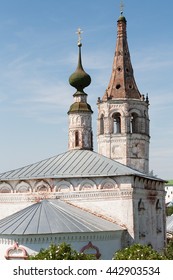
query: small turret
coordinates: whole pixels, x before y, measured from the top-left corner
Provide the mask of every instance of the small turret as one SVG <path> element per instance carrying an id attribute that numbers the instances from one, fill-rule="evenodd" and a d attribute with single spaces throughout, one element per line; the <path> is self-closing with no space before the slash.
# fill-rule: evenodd
<path id="1" fill-rule="evenodd" d="M 74 103 L 70 107 L 68 112 L 69 118 L 69 149 L 82 149 L 93 150 L 93 140 L 92 131 L 91 116 L 93 112 L 90 105 L 87 102 L 87 95 L 84 91 L 84 87 L 85 88 L 90 85 L 91 81 L 91 77 L 85 71 L 82 65 L 81 49 L 82 45 L 81 40 L 81 33 L 83 32 L 79 28 L 77 33 L 79 37 L 78 39 L 79 55 L 78 60 L 78 64 L 75 72 L 70 76 L 69 81 L 70 85 L 76 88 L 77 92 L 73 95 L 74 99 Z"/>

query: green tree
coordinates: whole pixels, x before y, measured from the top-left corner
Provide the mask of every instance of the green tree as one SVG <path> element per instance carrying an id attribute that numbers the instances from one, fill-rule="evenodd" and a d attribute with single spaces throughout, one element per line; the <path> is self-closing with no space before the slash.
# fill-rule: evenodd
<path id="1" fill-rule="evenodd" d="M 165 252 L 165 254 L 167 258 L 167 259 L 172 260 L 173 260 L 173 240 L 170 240 L 167 245 Z"/>
<path id="2" fill-rule="evenodd" d="M 169 206 L 171 207 L 166 207 L 166 216 L 171 216 L 173 213 L 173 206 Z"/>
<path id="3" fill-rule="evenodd" d="M 70 245 L 71 244 L 62 243 L 58 245 L 52 244 L 46 249 L 41 249 L 39 253 L 33 256 L 29 256 L 28 260 L 91 260 L 95 259 L 93 255 L 89 255 L 82 253 L 77 252 L 77 251 L 72 249 Z"/>
<path id="4" fill-rule="evenodd" d="M 116 252 L 113 258 L 115 260 L 163 260 L 167 259 L 166 256 L 159 253 L 151 248 L 151 246 L 144 245 L 138 244 L 134 244 L 129 247 L 123 249 Z"/>

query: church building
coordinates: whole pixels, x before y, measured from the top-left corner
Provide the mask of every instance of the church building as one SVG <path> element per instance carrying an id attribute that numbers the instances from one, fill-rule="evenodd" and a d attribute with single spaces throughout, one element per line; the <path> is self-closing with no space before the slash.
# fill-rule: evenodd
<path id="1" fill-rule="evenodd" d="M 135 81 L 128 45 L 126 30 L 127 24 L 126 19 L 122 12 L 117 22 L 117 40 L 111 76 L 106 91 L 97 101 L 98 108 L 97 135 L 98 152 L 93 151 L 92 109 L 87 100 L 87 93 L 83 90 L 91 84 L 91 78 L 85 71 L 82 64 L 82 53 L 81 32 L 79 28 L 78 52 L 79 50 L 77 69 L 69 78 L 70 85 L 75 88 L 72 104 L 68 111 L 68 150 L 58 155 L 27 166 L 6 172 L 0 174 L 0 259 L 14 259 L 18 258 L 25 259 L 29 255 L 37 253 L 42 248 L 46 248 L 52 243 L 57 243 L 65 242 L 71 244 L 74 249 L 82 252 L 95 254 L 98 259 L 111 259 L 117 250 L 134 243 L 138 243 L 150 245 L 159 252 L 164 249 L 166 240 L 165 217 L 165 201 L 164 180 L 149 175 L 149 144 L 150 140 L 149 101 L 148 97 L 140 93 Z"/>

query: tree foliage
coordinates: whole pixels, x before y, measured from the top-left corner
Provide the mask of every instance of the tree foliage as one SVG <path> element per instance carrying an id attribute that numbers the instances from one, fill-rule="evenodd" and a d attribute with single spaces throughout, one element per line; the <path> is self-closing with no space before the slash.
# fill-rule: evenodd
<path id="1" fill-rule="evenodd" d="M 113 258 L 115 260 L 163 260 L 167 259 L 165 255 L 159 253 L 151 248 L 151 246 L 144 245 L 138 244 L 134 244 L 124 249 L 120 250 L 116 252 Z"/>
<path id="2" fill-rule="evenodd" d="M 167 258 L 167 259 L 172 260 L 173 260 L 173 240 L 170 240 L 167 245 L 165 252 L 165 254 Z"/>
<path id="3" fill-rule="evenodd" d="M 77 251 L 72 249 L 70 244 L 62 243 L 58 245 L 52 244 L 46 249 L 41 249 L 39 253 L 33 256 L 31 256 L 30 255 L 29 260 L 90 260 L 95 259 L 93 255 L 89 255 L 82 253 L 77 252 Z"/>
<path id="4" fill-rule="evenodd" d="M 169 206 L 171 207 L 166 207 L 166 216 L 171 216 L 173 213 L 173 206 Z"/>

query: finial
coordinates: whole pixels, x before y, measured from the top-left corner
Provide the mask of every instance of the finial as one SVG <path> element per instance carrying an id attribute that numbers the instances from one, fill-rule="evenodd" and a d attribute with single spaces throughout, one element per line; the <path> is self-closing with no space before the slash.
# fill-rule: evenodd
<path id="1" fill-rule="evenodd" d="M 124 9 L 124 5 L 123 0 L 121 0 L 120 3 L 120 11 L 121 15 L 123 15 Z"/>
<path id="2" fill-rule="evenodd" d="M 78 28 L 77 32 L 75 33 L 78 34 L 78 45 L 79 47 L 82 46 L 81 40 L 82 40 L 81 34 L 84 32 L 80 29 L 82 28 Z"/>
<path id="3" fill-rule="evenodd" d="M 147 92 L 146 98 L 146 102 L 149 106 L 149 97 Z"/>

